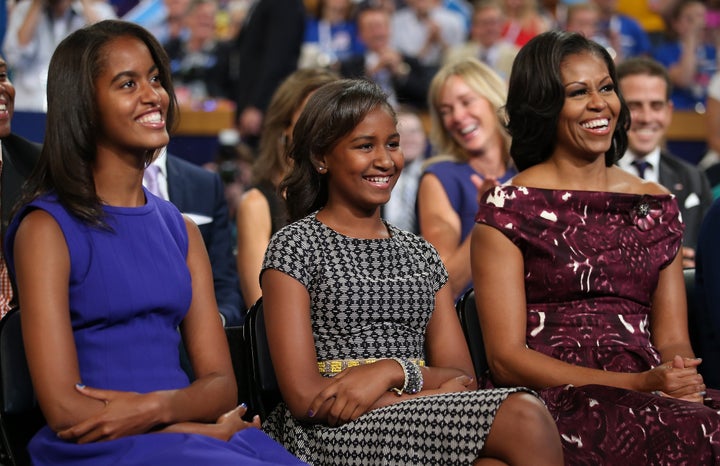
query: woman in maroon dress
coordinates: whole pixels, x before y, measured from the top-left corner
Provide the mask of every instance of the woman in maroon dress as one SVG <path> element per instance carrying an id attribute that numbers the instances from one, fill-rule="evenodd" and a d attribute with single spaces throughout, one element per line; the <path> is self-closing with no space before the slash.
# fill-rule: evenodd
<path id="1" fill-rule="evenodd" d="M 490 190 L 482 198 L 472 239 L 472 268 L 476 298 L 490 369 L 487 384 L 501 386 L 524 385 L 538 390 L 555 418 L 562 437 L 566 464 L 720 464 L 720 392 L 706 389 L 688 338 L 686 307 L 680 250 L 683 227 L 675 198 L 662 186 L 630 175 L 613 165 L 627 146 L 628 109 L 617 92 L 614 63 L 603 47 L 576 34 L 549 32 L 534 38 L 520 51 L 511 73 L 507 105 L 508 128 L 513 138 L 511 153 L 520 173 L 506 185 Z"/>

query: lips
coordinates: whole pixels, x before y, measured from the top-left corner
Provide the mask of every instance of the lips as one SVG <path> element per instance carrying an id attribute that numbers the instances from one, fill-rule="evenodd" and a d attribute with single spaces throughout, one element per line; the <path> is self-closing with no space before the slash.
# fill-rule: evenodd
<path id="1" fill-rule="evenodd" d="M 136 121 L 141 124 L 148 125 L 152 125 L 165 124 L 161 113 L 158 109 L 158 111 L 149 112 L 137 118 Z"/>
<path id="2" fill-rule="evenodd" d="M 596 130 L 600 130 L 607 129 L 609 125 L 609 119 L 605 118 L 597 118 L 581 123 L 581 126 L 587 129 Z"/>

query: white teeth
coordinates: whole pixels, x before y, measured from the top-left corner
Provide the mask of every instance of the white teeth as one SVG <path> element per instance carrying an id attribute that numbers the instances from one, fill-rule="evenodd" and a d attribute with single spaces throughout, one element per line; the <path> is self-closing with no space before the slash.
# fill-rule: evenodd
<path id="1" fill-rule="evenodd" d="M 0 112 L 3 112 L 7 110 L 7 105 L 5 104 L 0 104 Z"/>
<path id="2" fill-rule="evenodd" d="M 591 129 L 608 126 L 609 122 L 609 120 L 605 118 L 601 118 L 601 119 L 594 120 L 581 124 L 585 128 Z"/>
<path id="3" fill-rule="evenodd" d="M 154 112 L 149 114 L 145 115 L 137 120 L 138 122 L 143 123 L 155 123 L 160 122 L 162 121 L 162 117 L 160 113 L 158 112 Z"/>
<path id="4" fill-rule="evenodd" d="M 367 177 L 368 181 L 375 183 L 386 183 L 388 182 L 390 178 L 389 176 L 384 176 L 386 177 Z"/>
<path id="5" fill-rule="evenodd" d="M 464 135 L 468 134 L 473 131 L 477 128 L 477 125 L 472 125 L 464 127 L 460 131 L 460 133 Z"/>

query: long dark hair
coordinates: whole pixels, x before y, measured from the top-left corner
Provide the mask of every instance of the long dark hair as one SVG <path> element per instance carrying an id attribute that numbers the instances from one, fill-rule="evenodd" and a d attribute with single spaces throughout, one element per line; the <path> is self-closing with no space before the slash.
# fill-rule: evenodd
<path id="1" fill-rule="evenodd" d="M 169 105 L 165 120 L 168 128 L 173 128 L 177 110 L 177 104 L 172 84 L 168 58 L 163 48 L 150 32 L 135 24 L 116 20 L 105 20 L 80 29 L 72 33 L 57 46 L 49 65 L 47 89 L 48 109 L 43 147 L 38 164 L 28 182 L 28 190 L 21 204 L 49 191 L 55 191 L 61 203 L 74 215 L 92 226 L 105 227 L 104 214 L 96 192 L 91 169 L 95 161 L 99 120 L 95 96 L 95 81 L 104 68 L 106 61 L 111 59 L 104 50 L 108 43 L 120 37 L 128 36 L 139 39 L 146 45 L 158 70 L 162 84 L 169 96 Z M 153 159 L 156 151 L 149 151 L 146 157 L 146 165 Z"/>
<path id="2" fill-rule="evenodd" d="M 549 31 L 535 37 L 522 47 L 515 60 L 511 71 L 506 109 L 507 119 L 507 128 L 512 138 L 510 153 L 518 169 L 523 170 L 547 160 L 555 148 L 559 115 L 564 104 L 565 94 L 561 73 L 561 65 L 567 56 L 583 53 L 590 53 L 604 60 L 621 102 L 621 107 L 610 148 L 605 155 L 605 163 L 608 167 L 614 164 L 625 152 L 628 142 L 626 132 L 630 122 L 630 112 L 617 87 L 618 82 L 614 63 L 612 58 L 603 46 L 576 33 Z"/>
<path id="3" fill-rule="evenodd" d="M 281 183 L 280 189 L 286 191 L 286 204 L 290 221 L 295 221 L 323 207 L 328 201 L 328 189 L 326 176 L 318 173 L 313 162 L 323 155 L 330 153 L 339 141 L 353 130 L 370 112 L 379 107 L 384 107 L 394 118 L 394 112 L 381 88 L 374 83 L 364 79 L 342 79 L 322 86 L 310 97 L 295 126 L 289 154 L 294 163 L 293 169 Z"/>

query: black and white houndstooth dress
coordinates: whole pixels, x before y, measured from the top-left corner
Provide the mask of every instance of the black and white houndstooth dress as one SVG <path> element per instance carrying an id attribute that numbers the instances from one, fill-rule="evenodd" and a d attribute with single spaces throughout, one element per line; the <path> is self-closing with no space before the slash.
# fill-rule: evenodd
<path id="1" fill-rule="evenodd" d="M 434 304 L 435 293 L 447 282 L 447 273 L 435 249 L 420 237 L 388 225 L 392 238 L 371 240 L 346 237 L 324 225 L 312 214 L 278 231 L 273 237 L 266 252 L 263 269 L 273 268 L 289 275 L 303 284 L 310 293 L 313 336 L 319 360 L 357 359 L 392 357 L 423 358 L 424 335 Z M 411 399 L 371 411 L 354 421 L 339 427 L 332 427 L 303 423 L 295 420 L 282 402 L 263 424 L 264 430 L 300 458 L 316 466 L 321 465 L 456 465 L 469 464 L 478 457 L 497 410 L 504 399 L 517 389 L 494 389 L 429 396 Z"/>

